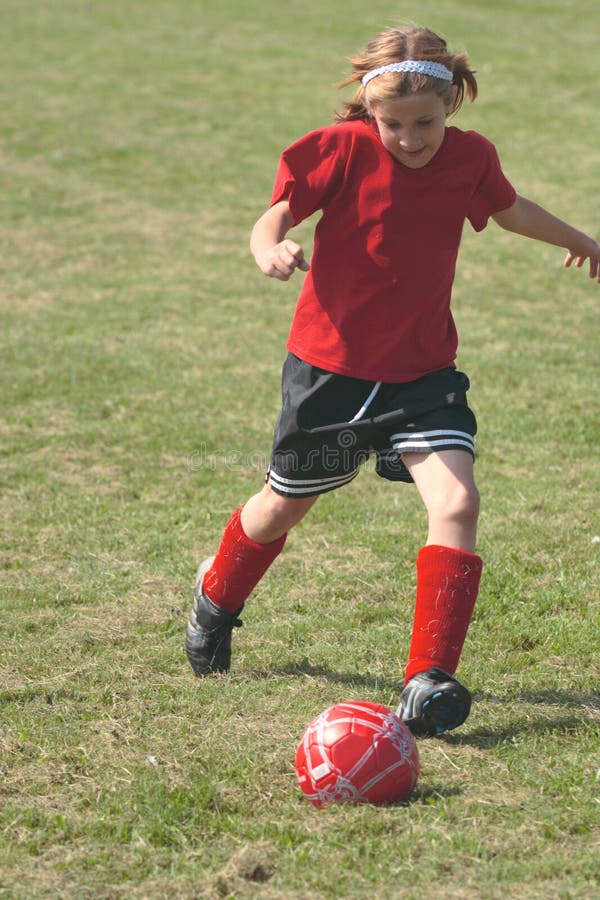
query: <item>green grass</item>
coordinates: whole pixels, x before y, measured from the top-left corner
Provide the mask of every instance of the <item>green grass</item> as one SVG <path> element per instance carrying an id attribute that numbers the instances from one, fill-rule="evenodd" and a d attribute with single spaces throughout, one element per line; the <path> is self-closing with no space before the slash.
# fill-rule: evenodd
<path id="1" fill-rule="evenodd" d="M 481 98 L 456 119 L 459 127 L 480 129 L 496 142 L 506 171 L 519 190 L 586 230 L 598 233 L 597 188 L 600 171 L 595 3 L 582 0 L 575 15 L 560 2 L 410 2 L 405 5 L 329 1 L 283 9 L 278 3 L 113 2 L 6 0 L 2 3 L 1 330 L 0 898 L 421 897 L 430 892 L 441 898 L 585 898 L 600 896 L 599 868 L 598 519 L 598 289 L 580 272 L 561 270 L 562 252 L 490 229 L 479 236 L 466 231 L 454 300 L 462 343 L 459 364 L 470 373 L 480 428 L 477 474 L 483 502 L 479 548 L 487 565 L 460 672 L 477 700 L 462 730 L 420 745 L 422 772 L 414 800 L 404 807 L 312 809 L 295 788 L 294 750 L 307 722 L 326 705 L 356 697 L 396 705 L 409 637 L 416 553 L 424 538 L 424 516 L 413 489 L 385 484 L 369 470 L 343 491 L 321 499 L 248 605 L 230 677 L 195 681 L 181 648 L 195 566 L 213 548 L 232 509 L 260 487 L 278 404 L 280 363 L 299 281 L 277 285 L 259 275 L 247 250 L 248 231 L 267 203 L 280 149 L 303 133 L 330 121 L 349 54 L 401 15 L 430 25 L 469 51 L 480 78 Z M 309 249 L 311 222 L 296 232 Z"/>

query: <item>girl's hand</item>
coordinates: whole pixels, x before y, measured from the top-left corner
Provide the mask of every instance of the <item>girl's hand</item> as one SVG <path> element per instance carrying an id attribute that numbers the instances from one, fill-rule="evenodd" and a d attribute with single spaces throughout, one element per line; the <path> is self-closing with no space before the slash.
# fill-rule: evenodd
<path id="1" fill-rule="evenodd" d="M 590 238 L 589 241 L 590 246 L 583 251 L 581 247 L 575 250 L 568 250 L 564 263 L 564 267 L 571 267 L 571 264 L 575 261 L 577 267 L 582 267 L 587 259 L 589 259 L 589 277 L 596 280 L 600 283 L 600 244 Z"/>
<path id="2" fill-rule="evenodd" d="M 302 247 L 290 239 L 286 239 L 272 247 L 256 258 L 257 265 L 265 275 L 284 281 L 288 281 L 296 268 L 307 272 L 310 266 L 305 259 Z"/>

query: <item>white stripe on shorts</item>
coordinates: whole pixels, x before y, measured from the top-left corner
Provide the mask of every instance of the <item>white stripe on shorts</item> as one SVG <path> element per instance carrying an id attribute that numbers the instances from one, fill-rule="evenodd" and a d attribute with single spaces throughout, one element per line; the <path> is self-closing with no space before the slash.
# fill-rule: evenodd
<path id="1" fill-rule="evenodd" d="M 431 430 L 433 431 L 399 433 L 392 435 L 390 439 L 394 450 L 401 452 L 413 451 L 418 452 L 430 452 L 442 447 L 447 449 L 464 447 L 474 454 L 474 439 L 469 433 L 448 429 Z"/>
<path id="2" fill-rule="evenodd" d="M 348 483 L 358 475 L 359 470 L 358 468 L 353 471 L 340 476 L 318 479 L 291 479 L 280 476 L 271 469 L 269 471 L 269 478 L 277 490 L 282 493 L 293 495 L 298 495 L 316 493 L 337 488 L 342 486 Z"/>

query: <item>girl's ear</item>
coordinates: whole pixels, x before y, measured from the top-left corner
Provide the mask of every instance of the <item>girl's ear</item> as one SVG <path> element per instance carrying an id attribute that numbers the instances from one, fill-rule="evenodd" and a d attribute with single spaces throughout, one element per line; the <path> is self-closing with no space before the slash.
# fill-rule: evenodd
<path id="1" fill-rule="evenodd" d="M 452 98 L 447 108 L 446 115 L 448 117 L 455 111 L 457 104 L 459 90 L 457 85 L 453 85 L 451 91 L 452 89 Z"/>

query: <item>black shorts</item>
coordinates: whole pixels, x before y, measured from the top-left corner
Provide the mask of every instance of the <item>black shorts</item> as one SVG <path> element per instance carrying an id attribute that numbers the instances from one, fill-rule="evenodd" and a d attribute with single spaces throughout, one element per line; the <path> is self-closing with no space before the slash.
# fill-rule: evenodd
<path id="1" fill-rule="evenodd" d="M 290 353 L 283 366 L 282 379 L 283 406 L 276 425 L 270 466 L 267 476 L 274 491 L 280 495 L 299 498 L 319 495 L 347 484 L 357 476 L 360 466 L 374 456 L 377 475 L 393 481 L 409 482 L 413 480 L 401 460 L 404 452 L 426 453 L 459 448 L 474 456 L 474 439 L 477 429 L 475 416 L 467 404 L 468 376 L 453 368 L 446 368 L 409 383 L 385 383 L 366 381 L 332 373 L 312 366 Z"/>

